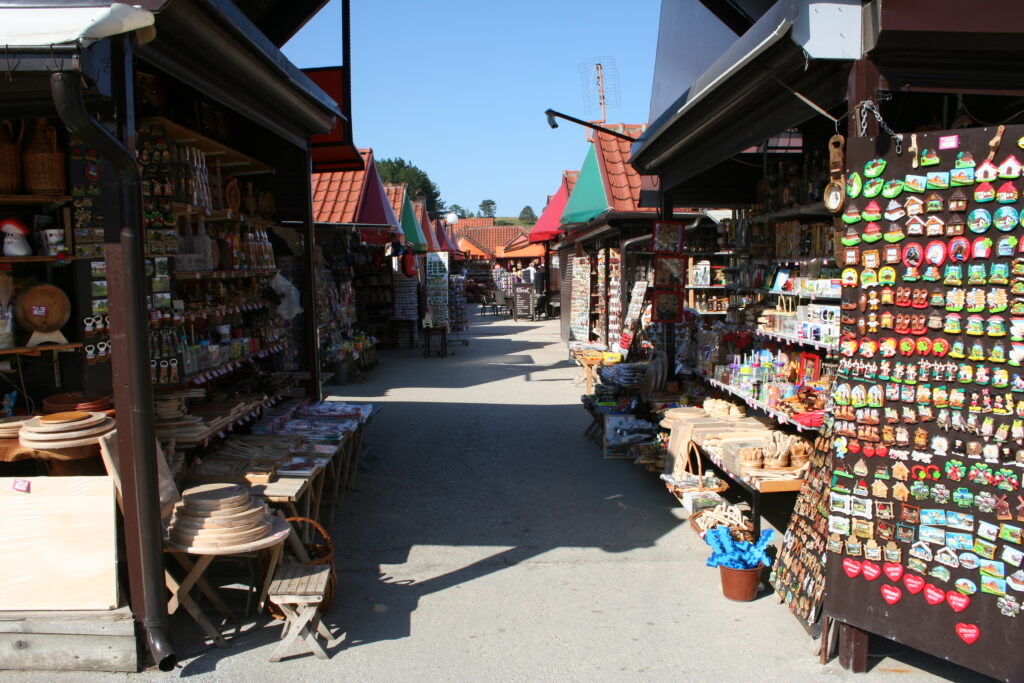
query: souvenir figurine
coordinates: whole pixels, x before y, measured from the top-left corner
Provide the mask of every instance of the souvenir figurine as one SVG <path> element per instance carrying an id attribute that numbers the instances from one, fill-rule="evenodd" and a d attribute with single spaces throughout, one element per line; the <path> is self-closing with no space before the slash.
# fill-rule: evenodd
<path id="1" fill-rule="evenodd" d="M 0 222 L 0 230 L 5 234 L 3 252 L 4 256 L 11 256 L 16 257 L 32 255 L 32 250 L 26 238 L 30 234 L 30 230 L 22 222 L 15 218 L 6 218 Z"/>

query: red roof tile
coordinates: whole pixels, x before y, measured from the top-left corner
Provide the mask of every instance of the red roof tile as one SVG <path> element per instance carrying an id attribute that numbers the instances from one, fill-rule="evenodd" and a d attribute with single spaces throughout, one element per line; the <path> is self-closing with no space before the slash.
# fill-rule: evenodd
<path id="1" fill-rule="evenodd" d="M 640 208 L 639 204 L 641 184 L 641 176 L 628 162 L 630 155 L 630 141 L 597 131 L 593 139 L 607 194 L 613 211 L 656 211 L 652 208 Z M 606 127 L 634 138 L 638 137 L 646 130 L 647 124 L 632 125 L 628 124 L 613 124 Z"/>
<path id="2" fill-rule="evenodd" d="M 489 227 L 494 226 L 495 219 L 492 217 L 481 217 L 477 218 L 460 218 L 456 224 L 457 228 Z"/>
<path id="3" fill-rule="evenodd" d="M 574 171 L 563 171 L 563 180 L 566 184 L 568 192 L 571 193 L 576 183 L 579 173 L 579 169 Z"/>
<path id="4" fill-rule="evenodd" d="M 500 253 L 501 249 L 514 239 L 521 235 L 528 235 L 527 229 L 520 226 L 486 226 L 466 227 L 462 226 L 463 220 L 475 220 L 473 219 L 460 219 L 456 224 L 456 238 L 468 240 L 492 257 Z"/>
<path id="5" fill-rule="evenodd" d="M 364 163 L 364 170 L 316 173 L 312 174 L 313 204 L 314 221 L 318 223 L 355 223 L 358 215 L 363 196 L 366 176 L 366 170 L 373 162 L 372 149 L 360 149 L 359 151 Z"/>
<path id="6" fill-rule="evenodd" d="M 388 199 L 396 216 L 400 221 L 405 196 L 407 191 L 407 184 L 403 183 L 399 184 L 385 183 L 384 186 Z"/>

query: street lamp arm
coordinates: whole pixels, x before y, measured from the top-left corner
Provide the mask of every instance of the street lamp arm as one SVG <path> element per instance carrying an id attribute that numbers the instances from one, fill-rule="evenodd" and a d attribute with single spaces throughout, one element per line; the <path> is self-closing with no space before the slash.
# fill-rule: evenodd
<path id="1" fill-rule="evenodd" d="M 548 108 L 545 112 L 548 124 L 552 128 L 557 128 L 558 124 L 555 118 L 558 117 L 577 124 L 632 142 L 638 139 L 614 130 L 591 123 L 559 112 Z"/>

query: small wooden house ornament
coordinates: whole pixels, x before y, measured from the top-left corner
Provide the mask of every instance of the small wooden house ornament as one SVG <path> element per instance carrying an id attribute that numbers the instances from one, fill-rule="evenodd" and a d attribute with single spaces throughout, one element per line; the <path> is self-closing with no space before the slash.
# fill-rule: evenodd
<path id="1" fill-rule="evenodd" d="M 929 217 L 925 224 L 925 234 L 928 236 L 940 236 L 944 234 L 945 228 L 945 224 L 943 220 L 937 216 L 934 215 Z"/>
<path id="2" fill-rule="evenodd" d="M 952 212 L 964 212 L 967 208 L 968 199 L 965 193 L 961 190 L 957 189 L 949 196 L 948 203 L 948 210 Z"/>
<path id="3" fill-rule="evenodd" d="M 879 498 L 887 498 L 889 490 L 888 486 L 883 481 L 875 480 L 871 487 L 871 492 L 874 497 Z"/>
<path id="4" fill-rule="evenodd" d="M 869 471 L 866 461 L 862 458 L 855 463 L 853 470 L 854 474 L 860 477 L 865 477 L 868 475 Z"/>
<path id="5" fill-rule="evenodd" d="M 927 195 L 925 202 L 927 212 L 940 212 L 944 210 L 944 203 L 941 195 L 935 191 Z"/>
<path id="6" fill-rule="evenodd" d="M 1008 181 L 1000 186 L 997 191 L 996 198 L 997 202 L 1004 204 L 1008 204 L 1017 202 L 1019 198 L 1019 192 L 1012 182 Z"/>
<path id="7" fill-rule="evenodd" d="M 999 169 L 991 160 L 986 160 L 976 167 L 975 174 L 975 181 L 979 183 L 984 182 L 990 182 L 996 180 L 999 175 Z"/>
<path id="8" fill-rule="evenodd" d="M 919 215 L 915 215 L 907 221 L 905 226 L 906 234 L 912 236 L 919 236 L 924 234 L 925 230 L 925 222 Z"/>
<path id="9" fill-rule="evenodd" d="M 925 203 L 918 197 L 912 195 L 904 204 L 904 206 L 907 216 L 916 216 L 924 212 Z"/>
<path id="10" fill-rule="evenodd" d="M 906 481 L 909 479 L 910 471 L 908 467 L 901 461 L 897 461 L 892 470 L 892 475 L 895 480 Z M 906 500 L 906 498 L 902 498 L 901 500 Z M 895 488 L 894 490 L 894 498 L 895 496 Z"/>
<path id="11" fill-rule="evenodd" d="M 908 487 L 900 481 L 892 489 L 892 497 L 897 500 L 907 502 L 910 493 Z"/>
<path id="12" fill-rule="evenodd" d="M 1014 155 L 1011 155 L 1000 164 L 998 168 L 998 177 L 1006 179 L 1014 179 L 1021 176 L 1022 168 L 1021 164 Z"/>

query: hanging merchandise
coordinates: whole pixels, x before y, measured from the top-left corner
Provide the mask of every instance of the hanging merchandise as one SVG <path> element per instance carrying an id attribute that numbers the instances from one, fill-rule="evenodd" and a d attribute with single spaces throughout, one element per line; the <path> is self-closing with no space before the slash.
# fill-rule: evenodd
<path id="1" fill-rule="evenodd" d="M 402 272 L 408 277 L 412 277 L 416 276 L 418 272 L 415 252 L 408 248 L 401 256 Z"/>
<path id="2" fill-rule="evenodd" d="M 1021 241 L 1019 193 L 1012 183 L 1021 171 L 1012 142 L 1024 137 L 1024 125 L 910 134 L 907 151 L 865 136 L 847 141 L 847 173 L 871 167 L 905 212 L 886 210 L 901 237 L 892 291 L 875 294 L 888 286 L 865 260 L 848 262 L 850 286 L 843 287 L 842 345 L 845 351 L 833 390 L 834 414 L 830 452 L 811 475 L 797 505 L 807 525 L 826 527 L 826 589 L 824 613 L 836 620 L 953 661 L 999 679 L 1016 679 L 1024 669 L 1024 652 L 1017 646 L 1024 587 L 1024 498 L 1020 497 L 1024 468 L 1024 382 L 1019 347 L 1024 339 L 1019 313 L 1024 311 L 1024 256 L 1017 248 Z M 863 219 L 836 224 L 839 231 L 866 240 L 868 212 L 862 189 L 848 183 L 840 218 Z M 783 574 L 798 554 L 793 546 L 810 538 L 798 527 L 788 538 L 777 587 L 787 600 L 801 600 L 797 573 Z M 863 302 L 879 298 L 879 315 L 893 326 L 869 324 Z M 825 481 L 824 494 L 809 484 Z M 966 233 L 959 217 L 966 212 Z"/>

